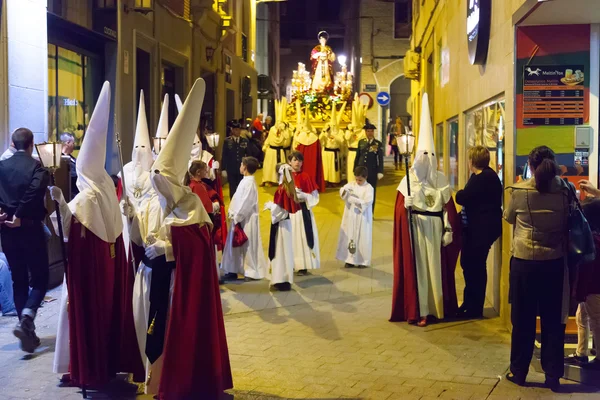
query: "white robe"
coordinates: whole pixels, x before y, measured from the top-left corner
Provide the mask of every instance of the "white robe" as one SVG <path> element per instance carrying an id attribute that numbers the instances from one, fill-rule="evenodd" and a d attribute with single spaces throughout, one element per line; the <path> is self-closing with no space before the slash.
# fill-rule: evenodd
<path id="1" fill-rule="evenodd" d="M 342 133 L 335 133 L 330 135 L 323 133 L 321 137 L 322 151 L 322 157 L 324 176 L 325 182 L 336 183 L 341 183 L 342 163 L 342 149 L 344 138 Z M 335 149 L 338 151 L 329 151 L 326 149 Z M 337 156 L 337 164 L 336 161 L 336 154 Z"/>
<path id="2" fill-rule="evenodd" d="M 298 271 L 303 270 L 320 269 L 320 255 L 318 231 L 312 208 L 318 204 L 319 200 L 319 194 L 316 190 L 307 195 L 306 205 L 309 210 L 312 223 L 314 241 L 314 245 L 312 251 L 308 246 L 302 213 L 300 210 L 290 216 L 292 227 L 292 232 L 294 244 L 293 249 L 295 269 Z"/>
<path id="3" fill-rule="evenodd" d="M 272 224 L 278 223 L 275 256 L 273 260 L 270 260 L 270 278 L 271 284 L 285 283 L 286 282 L 293 283 L 294 269 L 294 260 L 292 230 L 292 224 L 289 218 L 289 214 L 286 210 L 273 203 L 271 210 L 271 220 Z"/>
<path id="4" fill-rule="evenodd" d="M 372 244 L 372 225 L 373 219 L 372 208 L 374 189 L 367 181 L 363 185 L 359 185 L 355 182 L 350 182 L 340 189 L 340 195 L 345 203 L 344 212 L 338 242 L 336 257 L 337 259 L 346 263 L 358 266 L 371 266 Z M 351 240 L 356 247 L 355 253 L 351 254 L 348 248 Z"/>
<path id="5" fill-rule="evenodd" d="M 444 219 L 439 217 L 413 214 L 413 224 L 415 239 L 415 255 L 417 274 L 419 304 L 421 316 L 432 315 L 439 319 L 444 319 L 441 259 L 441 253 L 444 224 L 449 225 L 448 216 L 442 209 L 450 199 L 451 193 L 446 177 L 440 172 L 438 173 L 435 187 L 429 181 L 419 182 L 414 173 L 410 172 L 410 184 L 411 194 L 414 198 L 413 211 L 443 212 Z M 406 198 L 407 195 L 406 176 L 400 183 L 399 190 Z"/>
<path id="6" fill-rule="evenodd" d="M 274 126 L 267 137 L 263 146 L 264 157 L 263 168 L 263 183 L 268 182 L 277 183 L 279 178 L 278 170 L 276 170 L 277 164 L 277 156 L 279 152 L 280 163 L 287 163 L 286 156 L 284 149 L 289 141 L 290 134 L 288 130 L 279 131 Z M 280 150 L 273 149 L 272 147 L 280 147 Z"/>
<path id="7" fill-rule="evenodd" d="M 265 278 L 267 267 L 266 259 L 264 255 L 260 231 L 258 208 L 258 190 L 254 176 L 245 176 L 240 183 L 232 199 L 228 213 L 231 223 L 229 227 L 227 238 L 223 253 L 222 267 L 226 273 L 233 273 L 242 274 L 252 279 L 261 279 Z M 233 248 L 234 226 L 239 223 L 249 240 L 242 246 Z"/>

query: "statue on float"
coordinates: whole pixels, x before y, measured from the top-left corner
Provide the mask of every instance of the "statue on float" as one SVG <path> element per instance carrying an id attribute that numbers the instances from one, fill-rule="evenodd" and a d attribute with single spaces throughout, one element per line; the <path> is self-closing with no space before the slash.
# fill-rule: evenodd
<path id="1" fill-rule="evenodd" d="M 312 72 L 313 77 L 312 82 L 312 90 L 319 92 L 329 92 L 333 89 L 334 83 L 334 72 L 333 63 L 336 59 L 336 55 L 327 44 L 329 37 L 328 33 L 325 31 L 321 31 L 318 35 L 319 45 L 315 46 L 311 52 Z"/>

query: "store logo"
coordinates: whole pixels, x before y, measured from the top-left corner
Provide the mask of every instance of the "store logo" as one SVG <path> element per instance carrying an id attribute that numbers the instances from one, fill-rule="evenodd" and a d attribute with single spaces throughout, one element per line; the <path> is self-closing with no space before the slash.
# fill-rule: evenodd
<path id="1" fill-rule="evenodd" d="M 468 0 L 466 4 L 467 6 L 467 17 L 466 26 L 470 63 L 473 65 L 481 65 L 485 64 L 487 57 L 490 37 L 491 15 L 491 0 Z"/>
<path id="2" fill-rule="evenodd" d="M 78 106 L 79 104 L 78 100 L 74 99 L 64 99 L 63 101 L 63 105 L 66 106 Z"/>

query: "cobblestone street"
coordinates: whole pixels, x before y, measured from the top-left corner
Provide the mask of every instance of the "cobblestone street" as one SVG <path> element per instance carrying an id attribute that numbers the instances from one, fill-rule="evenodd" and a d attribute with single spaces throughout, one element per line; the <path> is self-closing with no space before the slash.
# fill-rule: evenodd
<path id="1" fill-rule="evenodd" d="M 386 176 L 378 190 L 373 237 L 374 253 L 373 268 L 348 270 L 335 257 L 342 207 L 336 190 L 327 190 L 315 212 L 321 244 L 322 269 L 312 274 L 297 279 L 291 292 L 269 293 L 268 281 L 232 283 L 222 286 L 222 297 L 235 389 L 230 392 L 234 399 L 408 399 L 570 399 L 594 399 L 600 396 L 594 389 L 564 381 L 563 394 L 554 394 L 543 387 L 543 376 L 532 371 L 528 378 L 534 383 L 525 388 L 520 388 L 503 379 L 508 366 L 510 337 L 508 331 L 490 309 L 485 320 L 441 323 L 420 328 L 403 323 L 388 323 L 391 302 L 393 209 L 400 174 L 387 167 Z M 36 322 L 43 346 L 32 356 L 24 356 L 11 332 L 17 318 L 0 318 L 0 400 L 27 399 L 81 399 L 78 388 L 58 388 L 58 376 L 51 372 L 60 292 L 58 287 L 47 294 L 51 302 L 45 303 Z M 261 213 L 262 246 L 268 247 L 268 213 Z M 136 395 L 92 393 L 91 398 L 133 399 Z M 274 189 L 261 189 L 260 206 L 272 196 Z M 457 277 L 458 288 L 462 289 L 462 279 Z M 150 396 L 136 396 L 144 400 Z"/>

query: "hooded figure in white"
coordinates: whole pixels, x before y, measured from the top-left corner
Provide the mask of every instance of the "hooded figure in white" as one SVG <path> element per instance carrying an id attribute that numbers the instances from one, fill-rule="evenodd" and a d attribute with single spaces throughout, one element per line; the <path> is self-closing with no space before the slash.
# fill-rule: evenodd
<path id="1" fill-rule="evenodd" d="M 192 149 L 190 155 L 190 159 L 188 163 L 188 168 L 190 167 L 193 161 L 198 160 L 202 161 L 206 163 L 209 169 L 209 174 L 208 178 L 212 181 L 216 180 L 216 176 L 218 170 L 220 166 L 218 161 L 215 160 L 213 155 L 205 149 L 204 149 L 198 134 L 194 135 L 194 141 L 192 145 Z M 175 99 L 178 111 L 181 112 L 183 105 L 179 95 L 175 94 Z"/>
<path id="2" fill-rule="evenodd" d="M 337 105 L 332 103 L 331 120 L 326 128 L 322 131 L 320 139 L 322 146 L 322 153 L 324 177 L 326 182 L 334 184 L 340 184 L 342 175 L 342 154 L 344 143 L 344 132 L 338 127 L 346 105 L 344 101 L 339 113 L 336 111 Z"/>
<path id="3" fill-rule="evenodd" d="M 153 159 L 155 160 L 158 156 L 165 145 L 169 133 L 168 122 L 169 95 L 165 94 L 159 119 L 156 135 L 154 139 L 153 150 Z"/>
<path id="4" fill-rule="evenodd" d="M 443 173 L 437 170 L 437 163 L 433 138 L 433 134 L 427 93 L 422 98 L 422 111 L 419 129 L 418 144 L 414 162 L 408 176 L 403 178 L 397 190 L 404 196 L 406 208 L 412 207 L 413 213 L 414 244 L 417 276 L 418 298 L 421 318 L 425 318 L 430 315 L 440 319 L 444 318 L 441 260 L 441 247 L 452 243 L 452 231 L 445 205 L 451 200 L 451 191 L 447 179 Z M 408 193 L 407 179 L 410 179 L 410 197 Z"/>
<path id="5" fill-rule="evenodd" d="M 356 93 L 352 106 L 352 116 L 351 123 L 347 128 L 345 135 L 346 146 L 347 150 L 346 167 L 346 177 L 348 182 L 354 182 L 354 176 L 353 171 L 358 148 L 358 144 L 361 140 L 366 138 L 365 131 L 362 129 L 366 121 L 366 106 L 361 103 L 357 94 Z"/>
<path id="6" fill-rule="evenodd" d="M 110 108 L 110 85 L 107 81 L 102 89 L 86 132 L 76 165 L 78 193 L 74 199 L 67 204 L 59 187 L 50 187 L 51 197 L 59 203 L 65 237 L 72 240 L 70 253 L 90 251 L 90 265 L 80 265 L 81 259 L 77 260 L 70 259 L 69 276 L 74 277 L 78 280 L 68 283 L 77 287 L 77 298 L 68 310 L 69 296 L 66 275 L 63 287 L 59 316 L 59 320 L 53 369 L 55 373 L 68 373 L 71 360 L 69 339 L 70 331 L 77 330 L 82 338 L 95 345 L 81 347 L 81 341 L 77 346 L 78 350 L 87 354 L 77 354 L 79 367 L 77 371 L 71 371 L 72 378 L 79 384 L 86 385 L 90 375 L 99 368 L 111 372 L 112 366 L 98 367 L 98 363 L 109 362 L 109 352 L 119 352 L 119 348 L 106 348 L 101 344 L 103 340 L 112 340 L 109 336 L 113 334 L 124 335 L 121 331 L 114 332 L 112 324 L 118 323 L 105 313 L 98 309 L 98 315 L 88 316 L 83 310 L 93 307 L 88 292 L 107 297 L 101 306 L 111 310 L 123 307 L 121 293 L 111 292 L 112 284 L 124 285 L 113 280 L 122 280 L 127 267 L 125 260 L 119 257 L 120 251 L 124 251 L 121 235 L 123 228 L 114 182 L 105 170 L 108 125 Z M 108 263 L 114 261 L 115 265 L 94 265 L 96 256 L 104 251 L 111 253 Z M 87 321 L 78 321 L 69 329 L 71 315 L 92 319 L 97 326 L 87 326 Z M 116 275 L 112 280 L 103 276 L 97 268 L 114 269 Z M 85 357 L 95 357 L 96 367 L 81 364 Z M 82 234 L 70 238 L 72 224 L 77 224 Z M 86 245 L 88 240 L 94 248 L 86 249 L 80 246 Z M 110 376 L 93 376 L 100 382 Z M 55 226 L 57 225 L 56 212 L 51 217 Z M 138 344 L 124 343 L 131 348 Z M 72 309 L 73 304 L 77 305 L 77 310 Z M 78 303 L 83 300 L 85 304 Z"/>

